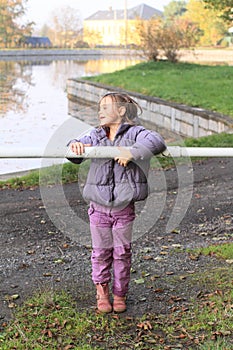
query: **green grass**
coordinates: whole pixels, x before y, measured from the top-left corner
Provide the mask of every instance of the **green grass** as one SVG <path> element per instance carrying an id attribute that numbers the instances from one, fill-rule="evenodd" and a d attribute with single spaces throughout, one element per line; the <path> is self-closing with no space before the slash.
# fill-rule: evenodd
<path id="1" fill-rule="evenodd" d="M 100 75 L 93 77 L 85 77 L 85 79 L 104 84 L 114 87 L 115 86 L 131 91 L 138 92 L 150 96 L 158 97 L 170 101 L 219 112 L 233 117 L 233 101 L 232 97 L 233 75 L 233 67 L 229 66 L 213 66 L 188 63 L 179 63 L 175 64 L 168 62 L 147 62 L 138 64 L 116 72 Z"/>
<path id="2" fill-rule="evenodd" d="M 63 165 L 54 165 L 47 168 L 43 168 L 40 170 L 35 170 L 29 171 L 26 175 L 18 177 L 14 177 L 10 179 L 4 181 L 0 181 L 0 189 L 4 189 L 9 188 L 18 189 L 34 187 L 39 185 L 48 185 L 64 183 L 68 183 L 73 181 L 77 181 L 78 175 L 77 176 L 78 170 L 78 166 L 76 166 L 71 163 L 67 163 Z"/>
<path id="3" fill-rule="evenodd" d="M 5 333 L 0 336 L 0 348 L 3 350 L 15 349 L 19 350 L 34 349 L 40 350 L 49 349 L 61 349 L 62 345 L 66 349 L 74 348 L 72 347 L 67 347 L 75 342 L 74 341 L 84 349 L 91 349 L 91 347 L 83 343 L 84 336 L 90 327 L 91 319 L 87 318 L 86 314 L 82 313 L 76 314 L 74 303 L 68 294 L 62 293 L 57 294 L 49 292 L 37 295 L 26 302 L 16 313 L 14 322 L 7 328 Z"/>
<path id="4" fill-rule="evenodd" d="M 188 138 L 184 140 L 184 143 L 186 147 L 233 147 L 233 134 L 221 133 L 219 134 L 215 134 L 198 138 Z"/>
<path id="5" fill-rule="evenodd" d="M 228 260 L 233 262 L 233 243 L 223 243 L 225 244 L 221 244 L 209 245 L 211 246 L 196 249 L 196 253 L 197 252 L 200 254 L 206 255 L 215 256 L 222 259 Z"/>
<path id="6" fill-rule="evenodd" d="M 223 350 L 231 350 L 233 346 L 233 293 L 232 286 L 233 264 L 223 267 L 208 267 L 207 261 L 205 271 L 190 274 L 181 282 L 179 275 L 163 277 L 167 286 L 176 284 L 176 289 L 170 297 L 168 302 L 170 306 L 165 313 L 146 313 L 142 317 L 113 314 L 103 315 L 98 313 L 92 308 L 80 308 L 80 304 L 89 300 L 91 295 L 83 293 L 79 300 L 75 301 L 71 295 L 63 291 L 46 290 L 35 294 L 20 306 L 16 306 L 12 321 L 4 325 L 4 329 L 0 334 L 0 350 L 29 350 L 33 349 L 40 350 L 57 350 L 74 349 L 78 350 L 101 349 L 133 349 L 145 350 L 149 349 L 164 350 L 178 349 Z M 226 260 L 233 260 L 233 243 L 227 243 L 191 250 L 197 253 Z M 6 302 L 10 304 L 15 303 L 19 296 L 7 296 Z M 150 289 L 157 288 L 158 281 L 153 285 L 152 281 L 143 287 Z M 190 254 L 190 249 L 188 252 L 182 254 Z"/>
<path id="7" fill-rule="evenodd" d="M 0 335 L 0 350 L 29 350 L 33 349 L 40 350 L 74 349 L 78 350 L 97 349 L 148 349 L 166 350 L 183 348 L 208 350 L 215 349 L 228 350 L 232 349 L 232 340 L 233 330 L 232 326 L 233 314 L 232 267 L 227 268 L 217 268 L 192 275 L 187 279 L 188 287 L 179 283 L 175 292 L 177 297 L 181 289 L 189 291 L 194 287 L 200 291 L 196 297 L 190 297 L 187 293 L 184 305 L 179 303 L 169 308 L 167 313 L 157 314 L 149 313 L 141 317 L 112 314 L 102 316 L 93 309 L 79 309 L 76 301 L 68 294 L 64 292 L 45 291 L 34 295 L 21 306 L 17 308 L 12 321 L 5 325 L 4 329 Z M 81 298 L 85 298 L 85 293 Z M 169 276 L 167 282 L 169 283 Z"/>

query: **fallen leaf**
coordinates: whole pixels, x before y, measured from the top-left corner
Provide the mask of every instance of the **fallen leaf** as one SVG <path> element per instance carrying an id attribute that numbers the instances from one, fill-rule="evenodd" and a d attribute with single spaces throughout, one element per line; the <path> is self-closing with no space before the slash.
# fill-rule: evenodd
<path id="1" fill-rule="evenodd" d="M 10 308 L 13 308 L 17 307 L 17 304 L 16 304 L 12 302 L 8 304 L 9 309 Z"/>
<path id="2" fill-rule="evenodd" d="M 30 255 L 35 254 L 35 250 L 28 250 L 27 253 L 28 254 Z"/>
<path id="3" fill-rule="evenodd" d="M 189 258 L 192 260 L 197 261 L 199 258 L 199 254 L 189 254 Z"/>
<path id="4" fill-rule="evenodd" d="M 154 260 L 156 260 L 158 262 L 163 261 L 163 258 L 158 256 L 159 257 L 155 257 Z"/>
<path id="5" fill-rule="evenodd" d="M 142 302 L 143 302 L 147 300 L 147 298 L 145 297 L 143 297 L 138 300 Z"/>
<path id="6" fill-rule="evenodd" d="M 6 295 L 5 298 L 6 301 L 11 301 L 15 300 L 19 298 L 19 295 L 18 294 L 14 294 L 12 295 Z"/>
<path id="7" fill-rule="evenodd" d="M 162 276 L 158 275 L 154 275 L 150 278 L 151 281 L 155 281 L 153 280 L 160 278 Z"/>
<path id="8" fill-rule="evenodd" d="M 139 279 L 135 279 L 134 282 L 137 284 L 141 284 L 145 283 L 145 282 L 143 278 Z"/>
<path id="9" fill-rule="evenodd" d="M 145 321 L 143 322 L 142 322 L 138 324 L 137 325 L 138 328 L 145 330 L 151 330 L 152 328 L 152 326 L 150 322 L 149 321 Z"/>
<path id="10" fill-rule="evenodd" d="M 147 260 L 153 260 L 153 257 L 149 255 L 146 255 L 142 257 L 144 258 L 142 259 Z"/>
<path id="11" fill-rule="evenodd" d="M 48 330 L 47 333 L 49 338 L 52 338 L 53 336 L 51 330 Z"/>
<path id="12" fill-rule="evenodd" d="M 172 247 L 175 248 L 183 248 L 183 245 L 179 244 L 172 244 Z"/>
<path id="13" fill-rule="evenodd" d="M 147 277 L 151 275 L 151 274 L 143 271 L 141 274 L 142 274 L 142 277 Z"/>
<path id="14" fill-rule="evenodd" d="M 171 232 L 171 233 L 178 234 L 180 233 L 180 230 L 178 229 L 173 229 Z"/>
<path id="15" fill-rule="evenodd" d="M 168 255 L 168 252 L 164 251 L 162 251 L 161 250 L 160 255 Z"/>
<path id="16" fill-rule="evenodd" d="M 201 232 L 197 235 L 202 236 L 207 236 L 208 234 L 208 232 Z"/>
<path id="17" fill-rule="evenodd" d="M 226 263 L 231 264 L 233 264 L 233 259 L 228 259 L 227 258 Z"/>
<path id="18" fill-rule="evenodd" d="M 146 253 L 150 253 L 151 252 L 151 248 L 150 247 L 146 247 L 141 251 L 146 254 Z"/>
<path id="19" fill-rule="evenodd" d="M 183 339 L 187 337 L 187 335 L 183 333 L 179 334 L 181 335 L 175 336 L 171 335 L 172 338 L 177 339 Z"/>
<path id="20" fill-rule="evenodd" d="M 53 263 L 60 264 L 64 263 L 64 260 L 60 258 L 53 261 L 55 262 Z"/>
<path id="21" fill-rule="evenodd" d="M 180 281 L 181 280 L 184 280 L 188 277 L 185 275 L 181 276 L 179 276 Z"/>
<path id="22" fill-rule="evenodd" d="M 14 300 L 18 299 L 19 297 L 19 295 L 17 294 L 13 294 L 12 296 L 11 294 L 11 299 Z"/>
<path id="23" fill-rule="evenodd" d="M 162 289 L 158 288 L 153 291 L 156 293 L 163 293 L 165 291 Z"/>
<path id="24" fill-rule="evenodd" d="M 175 302 L 178 302 L 183 300 L 181 297 L 177 296 L 171 296 L 171 300 Z"/>

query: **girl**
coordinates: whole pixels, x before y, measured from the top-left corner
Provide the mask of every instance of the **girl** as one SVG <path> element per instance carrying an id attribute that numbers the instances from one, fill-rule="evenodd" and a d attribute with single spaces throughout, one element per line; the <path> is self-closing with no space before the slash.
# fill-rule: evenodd
<path id="1" fill-rule="evenodd" d="M 81 156 L 85 151 L 85 147 L 92 146 L 119 146 L 120 154 L 114 159 L 92 159 L 86 183 L 83 192 L 84 199 L 90 201 L 90 206 L 88 210 L 92 240 L 92 278 L 97 290 L 97 307 L 100 312 L 107 313 L 113 311 L 123 313 L 126 309 L 126 295 L 129 287 L 131 263 L 131 246 L 133 222 L 135 218 L 135 211 L 134 202 L 146 199 L 148 195 L 147 177 L 151 157 L 164 151 L 166 147 L 163 139 L 158 133 L 148 130 L 137 124 L 138 113 L 143 111 L 134 99 L 125 93 L 112 92 L 105 95 L 100 99 L 98 116 L 100 125 L 89 134 L 79 139 L 70 141 L 69 146 L 74 153 Z M 109 297 L 109 283 L 111 279 L 111 268 L 113 268 L 113 305 L 111 305 Z M 76 158 L 75 162 L 81 162 L 80 158 Z M 121 146 L 131 146 L 127 149 Z"/>

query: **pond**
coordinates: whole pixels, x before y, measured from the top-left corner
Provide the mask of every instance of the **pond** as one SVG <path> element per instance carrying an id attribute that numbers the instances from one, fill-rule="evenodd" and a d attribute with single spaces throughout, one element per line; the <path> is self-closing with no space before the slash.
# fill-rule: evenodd
<path id="1" fill-rule="evenodd" d="M 66 93 L 66 83 L 68 78 L 88 76 L 115 71 L 138 63 L 142 60 L 139 58 L 118 56 L 112 57 L 86 57 L 72 58 L 61 56 L 63 57 L 30 57 L 19 59 L 4 59 L 0 57 L 0 88 L 1 98 L 0 102 L 1 154 L 6 149 L 10 148 L 15 150 L 22 148 L 26 150 L 35 147 L 44 150 L 55 134 L 59 132 L 63 128 L 62 136 L 60 140 L 61 144 L 74 137 L 76 130 L 83 131 L 90 126 L 72 117 L 68 114 L 68 101 Z M 11 174 L 21 172 L 31 169 L 39 168 L 41 165 L 41 159 L 0 159 L 0 177 L 3 179 L 6 174 Z M 54 159 L 50 161 L 54 164 Z"/>

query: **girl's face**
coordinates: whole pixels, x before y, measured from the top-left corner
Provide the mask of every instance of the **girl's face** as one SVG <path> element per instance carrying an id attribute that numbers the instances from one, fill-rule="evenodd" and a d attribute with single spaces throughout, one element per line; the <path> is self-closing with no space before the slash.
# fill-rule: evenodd
<path id="1" fill-rule="evenodd" d="M 98 114 L 101 126 L 106 126 L 110 127 L 114 125 L 118 125 L 121 124 L 123 115 L 125 114 L 125 108 L 123 107 L 118 108 L 117 104 L 116 102 L 112 100 L 111 96 L 106 96 L 100 101 L 99 110 Z"/>

